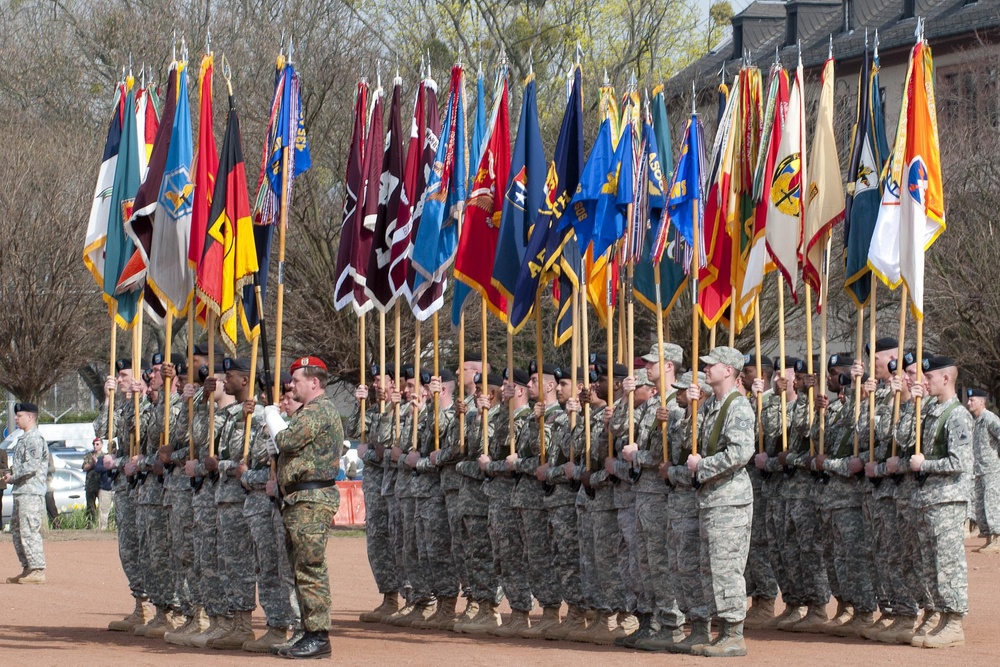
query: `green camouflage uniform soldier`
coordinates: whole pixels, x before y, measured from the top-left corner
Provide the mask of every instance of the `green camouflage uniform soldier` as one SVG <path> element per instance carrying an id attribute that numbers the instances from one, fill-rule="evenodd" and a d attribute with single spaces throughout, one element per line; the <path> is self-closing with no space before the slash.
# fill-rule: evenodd
<path id="1" fill-rule="evenodd" d="M 743 631 L 746 595 L 744 572 L 749 550 L 753 503 L 752 489 L 745 465 L 754 453 L 754 412 L 749 403 L 736 389 L 744 362 L 743 354 L 734 348 L 716 347 L 700 361 L 705 364 L 706 382 L 714 392 L 699 408 L 698 453 L 688 456 L 687 467 L 692 474 L 697 498 L 701 544 L 700 558 L 703 596 L 707 603 L 710 618 L 719 624 L 719 634 L 713 642 L 691 646 L 692 653 L 712 657 L 746 655 Z M 701 397 L 701 387 L 693 382 L 684 395 L 687 403 Z M 686 414 L 681 423 L 690 440 L 691 416 Z"/>
<path id="2" fill-rule="evenodd" d="M 521 369 L 514 369 L 513 379 L 508 376 L 504 387 L 505 403 L 499 412 L 495 428 L 489 439 L 490 456 L 478 458 L 479 467 L 484 472 L 483 491 L 488 500 L 488 530 L 500 585 L 512 611 L 508 620 L 490 633 L 503 637 L 514 637 L 530 628 L 529 614 L 532 606 L 532 594 L 528 579 L 529 564 L 526 558 L 527 551 L 523 542 L 518 509 L 512 504 L 516 481 L 515 475 L 508 465 L 507 458 L 510 454 L 512 437 L 515 443 L 522 438 L 521 434 L 529 432 L 533 414 L 528 405 L 528 393 L 529 374 Z M 510 416 L 513 422 L 513 435 L 510 430 Z"/>
<path id="3" fill-rule="evenodd" d="M 967 389 L 967 405 L 975 420 L 974 441 L 974 453 L 975 521 L 979 529 L 980 535 L 986 536 L 986 544 L 977 550 L 981 553 L 1000 553 L 1000 418 L 986 407 L 987 393 L 984 389 Z"/>
<path id="4" fill-rule="evenodd" d="M 328 532 L 339 505 L 339 493 L 335 485 L 344 433 L 340 416 L 326 394 L 327 370 L 323 361 L 315 357 L 302 357 L 291 364 L 293 397 L 302 405 L 287 426 L 274 406 L 265 407 L 265 421 L 278 449 L 277 480 L 283 499 L 282 517 L 289 541 L 289 550 L 302 617 L 303 637 L 289 648 L 281 649 L 278 654 L 284 657 L 307 658 L 331 655 L 329 638 L 331 597 L 326 558 Z M 268 482 L 269 490 L 273 492 L 273 482 Z"/>
<path id="5" fill-rule="evenodd" d="M 45 498 L 50 455 L 45 441 L 37 429 L 38 408 L 32 403 L 14 403 L 15 425 L 24 431 L 12 449 L 10 460 L 10 471 L 4 474 L 4 482 L 12 486 L 13 507 L 10 521 L 12 542 L 22 569 L 21 574 L 7 579 L 8 583 L 25 584 L 44 584 L 46 563 L 41 532 L 45 514 Z"/>

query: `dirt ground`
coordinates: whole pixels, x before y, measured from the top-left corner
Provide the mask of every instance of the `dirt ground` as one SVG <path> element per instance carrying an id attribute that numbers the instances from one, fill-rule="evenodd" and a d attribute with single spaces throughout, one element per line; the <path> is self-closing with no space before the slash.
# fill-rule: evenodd
<path id="1" fill-rule="evenodd" d="M 132 602 L 120 567 L 115 539 L 92 539 L 86 533 L 73 536 L 62 533 L 46 542 L 47 584 L 43 586 L 0 585 L 0 659 L 6 665 L 104 666 L 112 663 L 135 665 L 230 665 L 246 659 L 264 663 L 278 658 L 245 653 L 187 649 L 106 630 L 107 623 L 131 611 Z M 450 633 L 392 628 L 360 623 L 357 614 L 374 607 L 380 600 L 367 565 L 364 540 L 355 532 L 332 537 L 328 550 L 333 594 L 333 659 L 344 665 L 520 665 L 569 665 L 598 660 L 602 666 L 621 665 L 704 664 L 704 658 L 647 653 L 563 642 L 534 642 L 525 640 L 475 639 Z M 911 667 L 935 664 L 996 665 L 996 631 L 1000 617 L 1000 557 L 968 553 L 971 612 L 966 621 L 966 647 L 938 651 L 819 636 L 790 634 L 773 631 L 748 633 L 749 656 L 725 664 L 820 666 L 896 663 Z M 0 537 L 0 582 L 20 571 L 8 534 Z M 263 633 L 263 616 L 258 608 L 254 621 L 259 633 Z M 972 540 L 968 544 L 976 547 L 982 540 Z"/>

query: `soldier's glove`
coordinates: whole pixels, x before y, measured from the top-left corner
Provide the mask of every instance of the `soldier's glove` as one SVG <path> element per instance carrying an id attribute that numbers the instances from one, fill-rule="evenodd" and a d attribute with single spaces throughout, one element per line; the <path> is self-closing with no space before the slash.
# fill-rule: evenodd
<path id="1" fill-rule="evenodd" d="M 288 426 L 280 414 L 278 407 L 273 405 L 269 405 L 264 407 L 264 413 L 265 425 L 268 432 L 272 439 L 276 438 L 277 434 L 286 429 Z"/>

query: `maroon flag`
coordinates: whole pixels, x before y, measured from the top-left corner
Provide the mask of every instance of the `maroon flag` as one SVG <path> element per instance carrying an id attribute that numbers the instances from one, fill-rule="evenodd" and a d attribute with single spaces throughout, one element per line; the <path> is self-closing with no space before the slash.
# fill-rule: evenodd
<path id="1" fill-rule="evenodd" d="M 368 82 L 362 79 L 357 85 L 354 115 L 354 123 L 346 169 L 341 237 L 337 257 L 334 303 L 335 309 L 340 310 L 354 301 L 355 297 L 355 242 L 361 237 L 364 178 L 364 158 L 365 114 L 368 92 Z"/>
<path id="2" fill-rule="evenodd" d="M 382 153 L 377 149 L 383 145 L 383 90 L 379 84 L 374 93 L 374 98 L 370 111 L 369 129 L 365 140 L 364 163 L 363 172 L 365 176 L 361 209 L 361 224 L 352 249 L 351 268 L 354 278 L 354 309 L 360 315 L 370 309 L 372 305 L 366 290 L 367 274 L 374 234 L 378 216 L 381 174 Z"/>
<path id="3" fill-rule="evenodd" d="M 398 290 L 393 285 L 390 274 L 391 263 L 397 227 L 402 210 L 401 201 L 403 178 L 403 163 L 401 125 L 401 80 L 398 76 L 394 81 L 390 112 L 389 127 L 383 155 L 376 222 L 366 272 L 365 291 L 375 308 L 384 313 L 392 306 L 398 294 Z M 374 147 L 370 145 L 370 152 L 374 154 Z"/>

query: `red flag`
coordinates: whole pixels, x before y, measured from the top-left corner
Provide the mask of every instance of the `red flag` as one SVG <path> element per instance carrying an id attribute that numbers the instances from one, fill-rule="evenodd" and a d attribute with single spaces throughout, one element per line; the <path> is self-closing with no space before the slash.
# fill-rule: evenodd
<path id="1" fill-rule="evenodd" d="M 216 175 L 219 167 L 219 160 L 213 130 L 212 81 L 214 57 L 210 54 L 203 57 L 199 77 L 200 103 L 198 138 L 196 148 L 194 174 L 195 172 L 190 242 L 188 261 L 193 270 L 197 271 L 203 256 Z M 207 312 L 203 303 L 199 303 L 196 308 L 197 321 L 204 326 L 207 319 Z"/>
<path id="2" fill-rule="evenodd" d="M 426 81 L 421 81 L 418 88 L 411 126 L 398 215 L 394 228 L 386 232 L 390 237 L 389 281 L 393 294 L 408 294 L 407 276 L 413 236 L 413 216 L 415 207 L 421 197 L 425 181 L 422 162 L 426 140 Z"/>
<path id="3" fill-rule="evenodd" d="M 362 224 L 362 211 L 365 181 L 365 111 L 367 103 L 368 82 L 362 79 L 357 85 L 354 114 L 354 122 L 346 168 L 343 210 L 343 221 L 337 258 L 334 306 L 338 310 L 355 301 L 355 244 L 360 241 Z M 369 243 L 372 235 L 368 234 Z"/>

